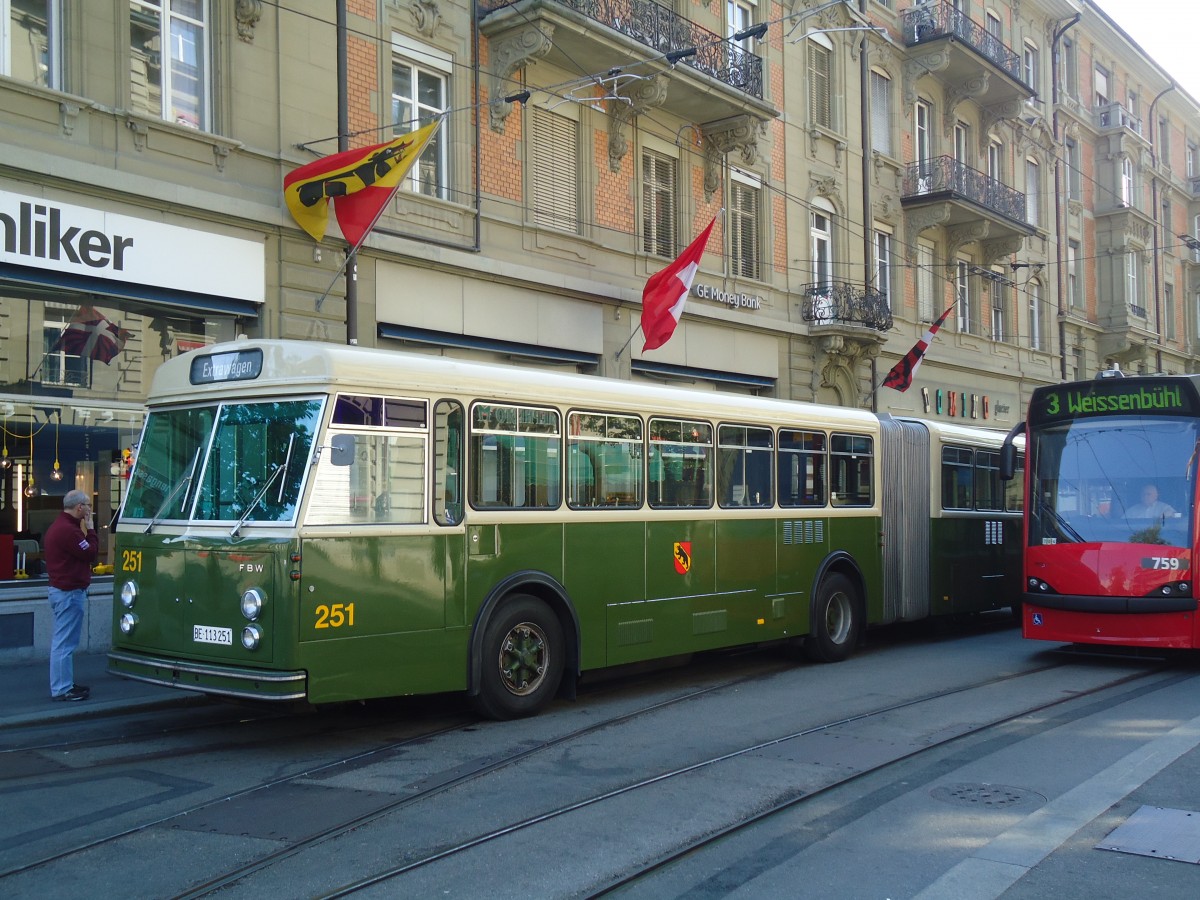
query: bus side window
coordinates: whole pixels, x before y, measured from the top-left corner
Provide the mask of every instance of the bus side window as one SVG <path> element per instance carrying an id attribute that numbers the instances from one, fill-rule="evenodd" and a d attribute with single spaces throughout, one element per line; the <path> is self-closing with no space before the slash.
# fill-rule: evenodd
<path id="1" fill-rule="evenodd" d="M 773 468 L 772 449 L 772 433 L 770 429 L 731 425 L 721 425 L 718 429 L 718 496 L 721 507 L 766 507 L 772 505 L 772 472 Z"/>
<path id="2" fill-rule="evenodd" d="M 833 505 L 838 507 L 867 506 L 873 504 L 873 441 L 871 436 L 835 434 L 831 436 L 831 458 L 833 469 Z"/>
<path id="3" fill-rule="evenodd" d="M 459 523 L 463 516 L 463 505 L 461 477 L 464 416 L 462 404 L 452 400 L 442 400 L 435 405 L 434 418 L 434 458 L 432 507 L 435 521 L 440 525 L 453 525 Z"/>
<path id="4" fill-rule="evenodd" d="M 973 472 L 972 449 L 957 447 L 943 447 L 942 452 L 941 479 L 942 485 L 942 509 L 971 509 L 973 505 L 972 501 L 973 487 Z"/>
<path id="5" fill-rule="evenodd" d="M 777 462 L 778 466 L 779 506 L 786 508 L 809 507 L 823 507 L 826 502 L 826 476 L 827 472 L 826 437 L 823 432 L 806 432 L 781 429 L 778 436 Z"/>
<path id="6" fill-rule="evenodd" d="M 711 474 L 713 458 L 713 430 L 711 425 L 704 422 L 667 419 L 650 419 L 650 481 L 649 485 L 650 505 L 656 508 L 708 508 L 712 506 L 713 491 Z"/>
<path id="7" fill-rule="evenodd" d="M 977 450 L 975 468 L 976 510 L 999 511 L 1003 508 L 1003 503 L 999 473 L 999 451 Z"/>

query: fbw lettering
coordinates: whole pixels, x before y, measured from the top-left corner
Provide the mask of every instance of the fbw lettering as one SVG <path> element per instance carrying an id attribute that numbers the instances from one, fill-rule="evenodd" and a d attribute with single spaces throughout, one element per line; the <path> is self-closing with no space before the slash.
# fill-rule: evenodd
<path id="1" fill-rule="evenodd" d="M 260 563 L 253 564 L 249 563 L 238 563 L 238 572 L 245 572 L 260 573 L 264 571 L 264 565 Z"/>
<path id="2" fill-rule="evenodd" d="M 63 260 L 93 268 L 111 267 L 115 272 L 125 268 L 125 253 L 133 247 L 134 239 L 116 235 L 109 236 L 98 230 L 83 230 L 77 226 L 63 227 L 60 209 L 51 206 L 21 202 L 16 218 L 0 211 L 0 228 L 3 232 L 2 244 L 4 252 L 38 259 Z"/>

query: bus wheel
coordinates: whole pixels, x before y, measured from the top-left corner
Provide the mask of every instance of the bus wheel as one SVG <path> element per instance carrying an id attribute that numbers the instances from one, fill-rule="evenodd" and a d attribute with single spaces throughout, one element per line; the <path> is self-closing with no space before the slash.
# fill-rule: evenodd
<path id="1" fill-rule="evenodd" d="M 833 574 L 823 580 L 818 590 L 810 634 L 804 642 L 804 651 L 811 660 L 822 662 L 837 662 L 846 659 L 854 650 L 862 624 L 859 617 L 859 607 L 856 589 L 849 578 L 841 574 Z"/>
<path id="2" fill-rule="evenodd" d="M 520 595 L 500 607 L 486 626 L 482 646 L 480 690 L 474 701 L 479 712 L 493 719 L 508 719 L 531 715 L 539 711 L 556 694 L 564 668 L 565 646 L 559 621 L 546 604 L 530 596 Z"/>

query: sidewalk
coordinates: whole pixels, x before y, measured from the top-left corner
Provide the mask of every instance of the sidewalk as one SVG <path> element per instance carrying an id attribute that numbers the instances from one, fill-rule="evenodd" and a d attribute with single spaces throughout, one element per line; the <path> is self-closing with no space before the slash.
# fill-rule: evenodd
<path id="1" fill-rule="evenodd" d="M 74 659 L 75 682 L 91 687 L 89 700 L 76 702 L 57 702 L 50 699 L 48 659 L 39 659 L 0 667 L 0 728 L 31 725 L 43 722 L 112 714 L 133 709 L 148 709 L 210 702 L 209 698 L 195 692 L 124 679 L 107 673 L 107 654 L 76 652 Z"/>

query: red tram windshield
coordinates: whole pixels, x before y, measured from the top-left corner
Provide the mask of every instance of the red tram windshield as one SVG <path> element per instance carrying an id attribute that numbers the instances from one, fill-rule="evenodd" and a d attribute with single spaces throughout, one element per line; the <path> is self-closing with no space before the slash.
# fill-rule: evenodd
<path id="1" fill-rule="evenodd" d="M 1197 646 L 1192 568 L 1196 534 L 1197 457 L 1200 446 L 1200 396 L 1191 377 L 1108 378 L 1038 389 L 1031 404 L 1027 435 L 1027 505 L 1024 632 L 1027 637 L 1099 643 Z"/>

